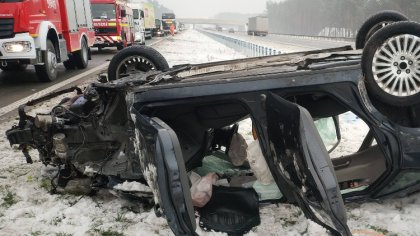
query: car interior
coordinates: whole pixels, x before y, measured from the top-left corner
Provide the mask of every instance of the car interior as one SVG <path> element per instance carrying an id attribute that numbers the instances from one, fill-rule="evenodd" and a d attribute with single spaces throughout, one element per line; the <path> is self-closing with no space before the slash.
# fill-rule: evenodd
<path id="1" fill-rule="evenodd" d="M 205 206 L 200 209 L 201 217 L 200 223 L 203 227 L 226 232 L 237 232 L 232 229 L 240 227 L 244 233 L 259 222 L 259 218 L 252 217 L 256 207 L 263 202 L 281 202 L 285 200 L 283 194 L 274 181 L 270 183 L 261 183 L 251 167 L 249 161 L 244 161 L 242 165 L 234 164 L 229 156 L 229 152 L 233 136 L 238 133 L 243 137 L 247 144 L 249 149 L 258 141 L 258 133 L 253 127 L 253 118 L 259 114 L 252 114 L 247 104 L 234 99 L 230 100 L 197 100 L 179 101 L 142 107 L 140 113 L 152 117 L 156 117 L 160 119 L 173 129 L 179 140 L 187 172 L 203 177 L 211 173 L 216 173 L 219 178 L 213 189 L 213 196 L 208 204 L 211 208 Z M 354 114 L 347 108 L 328 95 L 327 94 L 298 94 L 285 98 L 307 109 L 313 118 L 315 126 L 323 140 L 332 161 L 339 186 L 342 194 L 364 190 L 386 172 L 386 160 L 380 148 L 376 143 L 374 135 L 366 123 Z M 242 196 L 240 203 L 220 201 L 217 197 L 222 195 L 224 199 L 238 195 Z M 334 116 L 338 116 L 338 121 L 347 119 L 347 122 L 339 122 L 338 126 L 332 121 Z M 356 129 L 360 131 L 356 136 L 352 131 Z M 239 217 L 248 214 L 250 217 Z M 261 158 L 265 161 L 260 150 Z M 222 216 L 216 213 L 223 212 Z"/>

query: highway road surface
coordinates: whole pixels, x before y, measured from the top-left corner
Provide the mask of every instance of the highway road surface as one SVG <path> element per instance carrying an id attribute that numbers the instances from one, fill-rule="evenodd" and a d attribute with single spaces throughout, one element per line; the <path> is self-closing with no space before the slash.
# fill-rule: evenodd
<path id="1" fill-rule="evenodd" d="M 62 64 L 59 65 L 59 75 L 57 80 L 49 83 L 43 83 L 39 82 L 36 76 L 34 66 L 29 66 L 25 71 L 17 72 L 5 72 L 0 70 L 0 108 L 8 105 L 22 98 L 54 85 L 92 69 L 102 65 L 108 61 L 118 52 L 116 48 L 104 48 L 99 52 L 96 48 L 92 48 L 92 60 L 90 60 L 87 68 L 82 70 L 66 70 Z M 147 44 L 153 44 L 159 42 L 162 38 L 154 38 L 151 40 L 147 41 Z"/>

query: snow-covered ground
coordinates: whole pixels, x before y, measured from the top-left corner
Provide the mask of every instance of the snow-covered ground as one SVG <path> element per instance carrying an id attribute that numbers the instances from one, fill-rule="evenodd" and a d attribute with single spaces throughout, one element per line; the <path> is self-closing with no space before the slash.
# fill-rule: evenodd
<path id="1" fill-rule="evenodd" d="M 137 235 L 173 235 L 164 218 L 157 218 L 153 211 L 116 197 L 105 191 L 100 192 L 94 196 L 53 195 L 48 192 L 51 182 L 44 176 L 51 176 L 51 170 L 42 167 L 35 151 L 30 151 L 36 163 L 30 165 L 26 163 L 20 151 L 14 148 L 10 148 L 5 136 L 5 131 L 17 122 L 14 118 L 0 125 L 0 235 Z M 373 202 L 346 204 L 349 226 L 356 235 L 420 235 L 420 226 L 417 222 L 420 217 L 420 208 L 419 195 L 415 194 L 410 197 Z M 154 47 L 166 57 L 171 65 L 186 63 L 196 63 L 239 58 L 243 56 L 234 51 L 194 31 L 188 31 L 174 37 L 170 37 Z M 261 225 L 253 229 L 248 235 L 314 235 L 319 236 L 328 234 L 323 228 L 305 218 L 299 208 L 286 204 L 270 204 L 261 207 Z M 342 119 L 343 144 L 337 149 L 342 153 L 351 152 L 357 149 L 357 144 L 352 141 L 365 134 L 367 129 L 363 128 L 363 122 L 351 114 L 346 114 Z M 245 135 L 250 135 L 250 122 L 244 121 L 240 130 Z M 36 110 L 50 109 L 55 102 L 45 104 Z M 198 231 L 199 235 L 224 235 L 219 233 Z M 132 186 L 129 188 L 142 188 L 145 186 Z"/>

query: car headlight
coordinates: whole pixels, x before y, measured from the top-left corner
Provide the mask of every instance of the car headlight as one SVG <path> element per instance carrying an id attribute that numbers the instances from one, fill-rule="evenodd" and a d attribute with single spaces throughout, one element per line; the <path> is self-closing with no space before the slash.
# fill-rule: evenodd
<path id="1" fill-rule="evenodd" d="M 9 53 L 14 53 L 27 52 L 31 51 L 31 43 L 28 41 L 17 41 L 15 42 L 9 42 L 3 43 L 3 47 L 6 52 Z"/>

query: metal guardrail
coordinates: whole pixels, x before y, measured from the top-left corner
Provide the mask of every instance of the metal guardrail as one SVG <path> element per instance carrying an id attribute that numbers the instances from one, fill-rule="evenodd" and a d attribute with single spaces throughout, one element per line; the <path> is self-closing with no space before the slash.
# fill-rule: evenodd
<path id="1" fill-rule="evenodd" d="M 326 40 L 337 41 L 354 42 L 355 40 L 355 38 L 338 37 L 320 36 L 301 35 L 285 34 L 279 34 L 269 33 L 269 35 L 274 36 L 285 36 L 297 38 L 311 39 L 320 40 Z"/>
<path id="2" fill-rule="evenodd" d="M 354 42 L 355 40 L 355 38 L 346 37 L 342 37 L 324 36 L 306 35 L 287 34 L 273 33 L 268 33 L 269 36 L 284 36 L 296 38 L 310 39 L 319 40 L 341 41 L 348 42 Z M 243 35 L 248 35 L 248 32 L 246 31 L 235 31 L 235 33 L 239 33 Z"/>
<path id="3" fill-rule="evenodd" d="M 249 42 L 243 40 L 230 37 L 220 34 L 213 32 L 202 30 L 197 30 L 200 32 L 221 43 L 249 57 L 265 56 L 282 54 L 280 50 L 279 50 Z"/>

